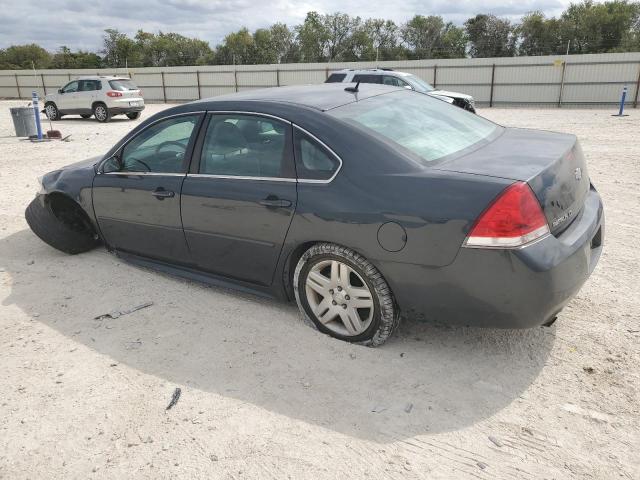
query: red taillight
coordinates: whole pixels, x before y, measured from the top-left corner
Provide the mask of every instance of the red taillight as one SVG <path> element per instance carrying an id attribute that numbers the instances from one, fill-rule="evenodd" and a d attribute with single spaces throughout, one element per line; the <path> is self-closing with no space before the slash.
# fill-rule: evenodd
<path id="1" fill-rule="evenodd" d="M 465 246 L 474 247 L 517 247 L 530 242 L 548 233 L 549 229 L 548 224 L 537 199 L 528 185 L 523 182 L 518 182 L 505 189 L 478 218 L 465 242 Z"/>
<path id="2" fill-rule="evenodd" d="M 138 93 L 139 97 L 141 97 L 142 99 L 143 95 L 143 91 L 141 90 L 140 89 Z"/>
<path id="3" fill-rule="evenodd" d="M 107 94 L 106 95 L 113 98 L 114 97 L 121 97 L 124 95 L 120 92 L 116 91 L 109 91 L 105 93 Z"/>

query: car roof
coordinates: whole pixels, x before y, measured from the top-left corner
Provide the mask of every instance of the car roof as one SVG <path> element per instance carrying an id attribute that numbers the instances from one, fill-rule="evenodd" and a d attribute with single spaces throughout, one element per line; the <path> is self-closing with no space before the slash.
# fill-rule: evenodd
<path id="1" fill-rule="evenodd" d="M 130 80 L 130 78 L 128 77 L 116 76 L 107 76 L 89 75 L 85 75 L 83 76 L 79 76 L 75 79 L 78 80 L 96 80 L 100 79 L 107 80 Z"/>
<path id="2" fill-rule="evenodd" d="M 397 71 L 387 68 L 372 68 L 370 69 L 343 69 L 330 72 L 333 73 L 348 73 L 352 72 L 355 74 L 368 74 L 379 75 L 402 76 L 407 76 L 411 73 Z"/>
<path id="3" fill-rule="evenodd" d="M 193 102 L 194 104 L 245 101 L 264 102 L 271 102 L 285 104 L 293 104 L 307 107 L 322 111 L 325 111 L 368 98 L 393 92 L 399 88 L 384 85 L 360 83 L 357 93 L 346 91 L 345 87 L 356 84 L 334 83 L 323 83 L 324 84 L 277 87 L 246 91 L 218 96 Z"/>

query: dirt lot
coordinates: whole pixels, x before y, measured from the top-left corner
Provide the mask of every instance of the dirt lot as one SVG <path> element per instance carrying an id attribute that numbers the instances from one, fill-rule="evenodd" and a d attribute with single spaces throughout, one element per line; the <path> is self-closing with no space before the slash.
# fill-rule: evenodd
<path id="1" fill-rule="evenodd" d="M 511 331 L 435 327 L 413 322 L 404 322 L 395 338 L 378 350 L 355 346 L 330 339 L 304 326 L 293 306 L 179 280 L 128 265 L 101 249 L 72 258 L 41 243 L 28 229 L 22 213 L 37 189 L 36 177 L 57 167 L 103 152 L 138 122 L 119 117 L 107 125 L 73 117 L 54 124 L 72 141 L 34 144 L 14 139 L 8 109 L 18 102 L 0 102 L 0 478 L 227 478 L 231 479 L 418 478 L 554 478 L 640 478 L 640 252 L 637 245 L 640 234 L 640 111 L 630 110 L 630 117 L 614 118 L 609 110 L 484 110 L 480 113 L 502 124 L 573 132 L 580 136 L 593 180 L 604 198 L 607 218 L 606 247 L 594 275 L 551 328 Z M 97 315 L 146 303 L 154 305 L 117 319 L 94 320 Z M 176 386 L 183 394 L 174 409 L 164 411 Z M 144 112 L 143 119 L 165 106 L 152 105 Z"/>

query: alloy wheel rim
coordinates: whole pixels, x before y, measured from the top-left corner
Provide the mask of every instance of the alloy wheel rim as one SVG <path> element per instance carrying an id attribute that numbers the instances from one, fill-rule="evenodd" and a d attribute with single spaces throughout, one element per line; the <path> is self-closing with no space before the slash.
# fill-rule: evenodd
<path id="1" fill-rule="evenodd" d="M 53 120 L 56 116 L 56 110 L 52 105 L 48 105 L 45 109 L 48 117 Z"/>
<path id="2" fill-rule="evenodd" d="M 96 117 L 100 120 L 102 120 L 106 118 L 106 112 L 104 108 L 105 107 L 97 107 L 95 113 Z"/>
<path id="3" fill-rule="evenodd" d="M 305 287 L 306 297 L 312 312 L 320 323 L 333 332 L 345 336 L 358 336 L 367 330 L 372 321 L 374 313 L 374 303 L 372 293 L 363 278 L 350 266 L 337 260 L 324 260 L 312 266 L 306 277 Z"/>

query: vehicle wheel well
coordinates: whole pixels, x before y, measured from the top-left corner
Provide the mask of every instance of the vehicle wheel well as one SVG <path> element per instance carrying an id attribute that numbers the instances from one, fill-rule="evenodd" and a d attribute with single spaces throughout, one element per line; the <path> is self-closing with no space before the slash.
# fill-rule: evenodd
<path id="1" fill-rule="evenodd" d="M 74 230 L 81 232 L 86 232 L 95 236 L 96 232 L 88 216 L 79 204 L 68 196 L 62 193 L 55 192 L 47 195 L 45 199 L 46 204 L 57 219 Z"/>
<path id="2" fill-rule="evenodd" d="M 295 299 L 293 284 L 293 278 L 296 266 L 303 253 L 317 243 L 323 243 L 319 241 L 309 241 L 295 247 L 288 257 L 283 270 L 283 284 L 286 296 L 288 301 L 294 301 Z"/>
<path id="3" fill-rule="evenodd" d="M 346 248 L 353 251 L 367 260 L 367 257 L 357 250 L 337 243 L 323 240 L 324 241 L 309 241 L 296 246 L 289 255 L 283 269 L 283 284 L 286 296 L 288 301 L 294 301 L 295 299 L 293 284 L 293 279 L 297 263 L 305 252 L 315 244 L 324 243 L 331 243 Z M 384 277 L 381 271 L 380 274 Z"/>
<path id="4" fill-rule="evenodd" d="M 96 107 L 98 105 L 105 105 L 103 106 L 107 107 L 105 103 L 106 102 L 100 101 L 94 101 L 91 106 L 92 112 Z"/>

